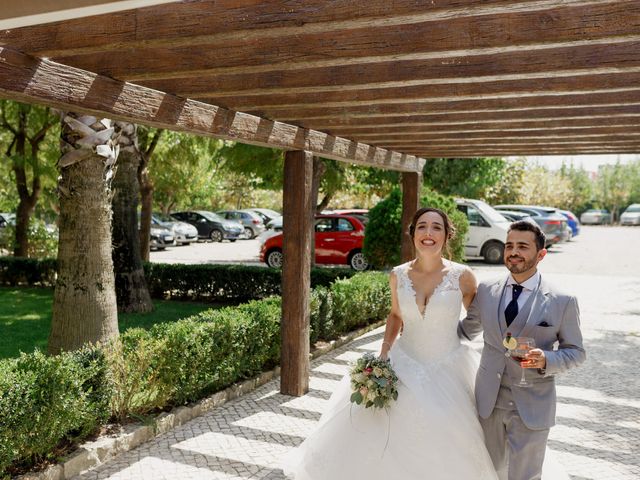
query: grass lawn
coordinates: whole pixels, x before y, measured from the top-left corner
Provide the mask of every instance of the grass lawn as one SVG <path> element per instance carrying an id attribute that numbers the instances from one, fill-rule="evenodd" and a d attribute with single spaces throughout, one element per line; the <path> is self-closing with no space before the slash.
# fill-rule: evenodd
<path id="1" fill-rule="evenodd" d="M 16 287 L 0 287 L 0 359 L 18 356 L 20 352 L 31 352 L 37 347 L 45 351 L 50 330 L 53 294 L 53 290 L 48 288 Z M 216 305 L 177 301 L 154 300 L 155 310 L 148 314 L 119 314 L 119 328 L 121 332 L 129 328 L 135 327 L 148 328 L 157 323 L 170 322 L 216 307 Z"/>

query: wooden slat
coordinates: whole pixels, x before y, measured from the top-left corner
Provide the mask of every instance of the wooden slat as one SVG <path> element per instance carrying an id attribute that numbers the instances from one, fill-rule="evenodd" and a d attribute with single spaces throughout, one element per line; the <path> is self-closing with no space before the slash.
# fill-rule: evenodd
<path id="1" fill-rule="evenodd" d="M 611 137 L 640 137 L 640 125 L 636 125 L 621 127 L 591 127 L 587 129 L 563 129 L 549 130 L 545 129 L 537 130 L 522 130 L 479 132 L 433 132 L 411 133 L 389 133 L 382 131 L 376 134 L 361 135 L 357 138 L 367 138 L 369 142 L 376 144 L 400 144 L 410 142 L 428 142 L 442 139 L 469 140 L 486 140 L 495 138 L 506 139 L 557 139 L 576 138 L 605 139 Z"/>
<path id="2" fill-rule="evenodd" d="M 205 44 L 213 42 L 229 42 L 239 39 L 252 40 L 294 35 L 362 28 L 372 29 L 459 18 L 543 10 L 579 5 L 588 6 L 601 3 L 616 3 L 615 0 L 483 0 L 440 0 L 436 2 L 405 0 L 394 0 L 391 9 L 388 0 L 370 0 L 366 2 L 355 2 L 351 0 L 288 0 L 285 5 L 281 0 L 242 1 L 234 0 L 194 0 L 184 3 L 139 9 L 134 12 L 117 13 L 79 20 L 73 20 L 45 26 L 37 26 L 0 33 L 0 45 L 9 45 L 22 50 L 51 57 L 63 51 L 71 54 L 151 47 L 165 48 Z"/>
<path id="3" fill-rule="evenodd" d="M 552 133 L 558 130 L 588 131 L 593 129 L 600 128 L 604 125 L 613 128 L 640 130 L 640 116 L 629 116 L 621 115 L 616 117 L 611 117 L 604 123 L 598 118 L 593 119 L 587 118 L 552 120 L 526 120 L 510 122 L 502 122 L 498 119 L 494 122 L 450 124 L 405 125 L 380 127 L 363 125 L 355 126 L 333 127 L 330 133 L 348 138 L 354 136 L 361 140 L 380 137 L 385 134 L 419 135 L 424 134 L 435 135 L 439 133 L 446 134 L 486 133 L 507 134 L 514 132 L 544 131 Z"/>
<path id="4" fill-rule="evenodd" d="M 376 28 L 367 27 L 349 30 L 290 35 L 250 40 L 243 38 L 236 40 L 169 48 L 165 46 L 153 48 L 139 48 L 124 56 L 121 49 L 104 52 L 70 56 L 62 52 L 52 58 L 56 61 L 110 76 L 135 81 L 168 78 L 186 78 L 195 76 L 234 73 L 251 73 L 374 63 L 389 61 L 440 59 L 457 59 L 468 56 L 539 49 L 546 51 L 553 48 L 609 42 L 632 37 L 640 20 L 640 3 L 634 0 L 608 4 L 557 8 L 541 13 L 537 11 L 488 16 L 456 18 L 406 25 L 400 29 L 395 25 Z M 472 30 L 474 35 L 459 35 Z"/>
<path id="5" fill-rule="evenodd" d="M 420 85 L 403 87 L 308 93 L 301 97 L 296 94 L 270 94 L 240 95 L 231 97 L 205 96 L 199 95 L 194 98 L 242 111 L 246 111 L 271 108 L 296 107 L 304 108 L 317 106 L 336 107 L 350 107 L 355 106 L 392 104 L 412 102 L 417 103 L 430 103 L 440 101 L 534 97 L 542 95 L 556 95 L 619 92 L 640 89 L 640 73 L 622 73 L 624 74 L 582 75 L 554 78 L 540 78 L 535 81 L 523 80 L 483 82 L 480 90 L 477 84 L 452 82 L 447 84 Z"/>
<path id="6" fill-rule="evenodd" d="M 359 126 L 369 128 L 373 126 L 378 128 L 407 125 L 428 125 L 463 124 L 467 123 L 474 124 L 502 122 L 542 121 L 557 121 L 563 119 L 594 119 L 594 125 L 598 124 L 595 120 L 605 121 L 609 118 L 617 116 L 636 117 L 640 115 L 640 105 L 626 105 L 619 107 L 592 107 L 564 108 L 517 111 L 470 113 L 449 113 L 426 115 L 385 116 L 353 117 L 344 116 L 314 121 L 298 122 L 303 125 L 325 130 L 338 126 Z"/>
<path id="7" fill-rule="evenodd" d="M 13 29 L 30 25 L 35 25 L 59 21 L 65 21 L 70 19 L 97 15 L 158 4 L 178 1 L 176 0 L 57 0 L 53 1 L 33 0 L 3 0 L 0 12 L 0 29 Z"/>
<path id="8" fill-rule="evenodd" d="M 313 166 L 313 157 L 311 153 L 302 151 L 290 151 L 285 154 L 283 196 L 283 222 L 286 226 L 283 238 L 283 249 L 284 263 L 282 273 L 282 293 L 281 380 L 281 394 L 300 396 L 308 391 L 309 381 L 310 291 L 311 241 L 313 227 L 312 216 L 311 190 Z"/>
<path id="9" fill-rule="evenodd" d="M 358 117 L 436 114 L 441 113 L 446 114 L 456 112 L 464 113 L 499 112 L 566 108 L 591 107 L 610 107 L 634 105 L 640 104 L 640 89 L 633 91 L 593 94 L 530 97 L 518 98 L 437 102 L 425 104 L 416 104 L 412 103 L 388 105 L 377 105 L 353 107 L 348 109 L 340 108 L 328 108 L 318 107 L 306 109 L 295 108 L 289 109 L 273 109 L 249 112 L 258 115 L 263 115 L 269 118 L 278 118 L 285 121 L 334 118 L 340 116 Z"/>
<path id="10" fill-rule="evenodd" d="M 45 60 L 37 60 L 27 55 L 0 47 L 0 93 L 7 98 L 23 101 L 40 103 L 63 109 L 70 109 L 148 125 L 289 150 L 306 150 L 322 157 L 385 168 L 407 171 L 418 171 L 422 168 L 420 159 L 395 152 L 383 150 L 319 132 L 261 118 L 178 97 L 69 67 Z"/>
<path id="11" fill-rule="evenodd" d="M 471 55 L 447 61 L 438 58 L 427 60 L 391 61 L 368 64 L 305 69 L 303 76 L 300 71 L 291 71 L 202 76 L 185 79 L 151 80 L 138 83 L 154 88 L 190 97 L 200 95 L 231 96 L 252 94 L 311 93 L 324 91 L 355 90 L 375 88 L 388 88 L 432 84 L 446 84 L 453 81 L 470 83 L 528 79 L 532 82 L 539 78 L 553 78 L 588 74 L 635 73 L 640 72 L 640 35 L 635 35 L 635 41 L 612 39 L 610 44 L 597 44 L 529 51 L 523 47 L 522 51 L 481 55 Z"/>

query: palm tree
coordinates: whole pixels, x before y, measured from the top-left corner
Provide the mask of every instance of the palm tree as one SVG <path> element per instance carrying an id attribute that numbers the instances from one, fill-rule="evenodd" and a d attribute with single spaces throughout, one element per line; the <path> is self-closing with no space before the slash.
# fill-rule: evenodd
<path id="1" fill-rule="evenodd" d="M 63 350 L 73 350 L 89 342 L 103 342 L 118 336 L 117 308 L 111 243 L 112 199 L 111 184 L 119 148 L 113 138 L 115 130 L 110 120 L 66 112 L 63 116 L 61 136 L 61 157 L 58 163 L 60 173 L 58 184 L 60 204 L 58 263 L 58 275 L 55 287 L 51 331 L 49 339 L 49 353 L 56 354 Z"/>

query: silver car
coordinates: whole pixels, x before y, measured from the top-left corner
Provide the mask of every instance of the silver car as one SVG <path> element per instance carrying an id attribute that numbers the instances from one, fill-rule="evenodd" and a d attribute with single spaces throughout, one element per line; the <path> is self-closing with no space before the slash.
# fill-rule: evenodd
<path id="1" fill-rule="evenodd" d="M 620 225 L 640 225 L 640 204 L 630 204 L 625 210 L 622 214 L 620 218 Z"/>
<path id="2" fill-rule="evenodd" d="M 566 240 L 567 230 L 567 220 L 556 208 L 540 206 L 520 205 L 499 205 L 493 207 L 499 211 L 516 211 L 528 214 L 538 225 L 545 234 L 547 243 L 547 248 L 552 245 Z"/>
<path id="3" fill-rule="evenodd" d="M 164 226 L 172 230 L 176 244 L 187 245 L 198 240 L 198 232 L 196 228 L 188 223 L 180 221 L 168 215 L 160 213 L 152 213 L 152 225 L 157 225 Z"/>
<path id="4" fill-rule="evenodd" d="M 217 214 L 226 219 L 238 222 L 243 225 L 245 238 L 252 239 L 261 234 L 266 229 L 262 216 L 250 209 L 244 210 L 225 210 L 216 212 Z"/>
<path id="5" fill-rule="evenodd" d="M 610 224 L 612 223 L 612 219 L 611 215 L 607 210 L 603 209 L 589 209 L 583 213 L 580 217 L 580 222 L 583 224 L 599 225 Z"/>

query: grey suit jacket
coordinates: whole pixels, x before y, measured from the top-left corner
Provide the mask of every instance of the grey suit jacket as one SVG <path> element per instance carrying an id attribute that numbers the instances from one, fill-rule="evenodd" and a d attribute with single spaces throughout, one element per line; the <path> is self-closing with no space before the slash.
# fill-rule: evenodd
<path id="1" fill-rule="evenodd" d="M 510 388 L 520 416 L 527 427 L 535 430 L 549 428 L 555 424 L 556 398 L 554 375 L 579 365 L 586 359 L 579 323 L 579 311 L 576 298 L 558 291 L 541 278 L 538 290 L 533 292 L 508 329 L 513 336 L 526 336 L 534 338 L 537 347 L 545 351 L 546 370 L 526 369 L 526 378 L 533 383 L 533 387 L 525 388 L 514 386 Z M 505 355 L 506 350 L 502 343 L 507 327 L 500 302 L 509 276 L 501 280 L 479 284 L 477 295 L 468 310 L 466 318 L 459 323 L 459 334 L 471 340 L 482 331 L 484 332 L 484 346 L 477 375 L 475 392 L 478 411 L 481 417 L 488 418 L 494 409 L 501 381 L 509 385 L 519 381 L 521 373 L 520 365 Z"/>

